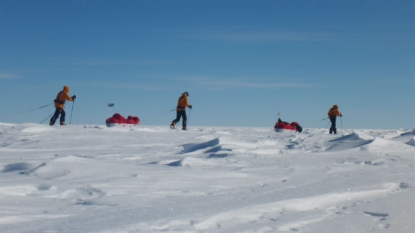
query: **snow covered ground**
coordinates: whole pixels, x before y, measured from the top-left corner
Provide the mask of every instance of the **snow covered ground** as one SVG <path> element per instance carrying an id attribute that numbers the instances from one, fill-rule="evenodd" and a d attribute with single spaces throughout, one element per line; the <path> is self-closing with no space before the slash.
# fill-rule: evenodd
<path id="1" fill-rule="evenodd" d="M 414 130 L 345 130 L 337 135 L 329 135 L 326 129 L 304 129 L 303 133 L 277 133 L 271 128 L 191 127 L 187 132 L 172 130 L 167 127 L 145 126 L 125 129 L 91 125 L 53 126 L 34 124 L 0 124 L 0 232 L 14 233 L 55 232 L 89 233 L 178 232 L 351 232 L 389 232 L 410 233 L 415 232 L 415 149 Z"/>

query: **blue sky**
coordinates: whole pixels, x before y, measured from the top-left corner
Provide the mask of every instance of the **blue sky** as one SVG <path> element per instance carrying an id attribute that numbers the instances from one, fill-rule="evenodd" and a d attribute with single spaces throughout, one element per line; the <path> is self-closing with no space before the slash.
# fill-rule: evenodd
<path id="1" fill-rule="evenodd" d="M 415 128 L 415 1 L 409 0 L 316 0 L 270 1 L 218 0 L 194 1 L 164 0 L 132 1 L 82 0 L 36 1 L 24 0 L 14 1 L 2 0 L 0 7 L 0 122 L 20 123 L 29 122 L 39 123 L 53 113 L 54 106 L 36 109 L 52 102 L 64 85 L 71 86 L 70 94 L 78 97 L 74 106 L 71 102 L 66 105 L 68 121 L 72 112 L 72 124 L 104 124 L 106 118 L 117 112 L 125 116 L 132 115 L 140 117 L 143 125 L 168 125 L 175 117 L 173 110 L 182 91 L 189 91 L 189 101 L 194 107 L 190 113 L 189 126 L 232 126 L 273 127 L 279 112 L 284 121 L 298 121 L 304 128 L 325 128 L 328 122 L 323 120 L 332 104 L 338 104 L 344 116 L 340 122 L 344 128 Z M 107 103 L 114 103 L 116 107 L 108 108 Z"/>

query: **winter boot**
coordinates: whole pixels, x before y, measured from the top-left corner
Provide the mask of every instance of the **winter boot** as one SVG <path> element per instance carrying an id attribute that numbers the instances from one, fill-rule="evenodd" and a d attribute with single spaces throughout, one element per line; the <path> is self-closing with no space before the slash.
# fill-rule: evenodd
<path id="1" fill-rule="evenodd" d="M 187 129 L 187 127 L 183 127 L 182 130 L 186 131 Z"/>
<path id="2" fill-rule="evenodd" d="M 66 126 L 65 122 L 60 122 L 60 125 L 65 126 Z"/>
<path id="3" fill-rule="evenodd" d="M 172 122 L 170 126 L 171 129 L 175 129 L 175 122 Z"/>

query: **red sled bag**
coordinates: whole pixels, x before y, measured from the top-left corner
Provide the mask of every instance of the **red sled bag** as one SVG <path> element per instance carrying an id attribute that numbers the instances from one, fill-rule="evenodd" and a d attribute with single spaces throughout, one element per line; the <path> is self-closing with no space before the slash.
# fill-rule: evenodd
<path id="1" fill-rule="evenodd" d="M 279 118 L 277 122 L 274 127 L 274 130 L 279 132 L 283 131 L 298 132 L 302 132 L 302 128 L 299 124 L 298 122 L 292 122 L 291 124 L 283 121 Z"/>
<path id="2" fill-rule="evenodd" d="M 124 127 L 128 127 L 135 126 L 139 125 L 140 121 L 140 120 L 138 117 L 134 116 L 128 116 L 127 119 L 120 114 L 119 113 L 115 113 L 113 116 L 107 119 L 106 118 L 106 123 L 107 127 L 119 126 Z"/>
<path id="3" fill-rule="evenodd" d="M 140 121 L 138 117 L 134 116 L 128 116 L 127 121 L 128 124 L 139 124 Z"/>

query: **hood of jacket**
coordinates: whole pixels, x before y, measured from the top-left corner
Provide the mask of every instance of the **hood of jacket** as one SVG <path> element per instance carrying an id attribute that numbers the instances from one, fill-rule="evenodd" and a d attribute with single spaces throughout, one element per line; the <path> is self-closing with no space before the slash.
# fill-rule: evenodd
<path id="1" fill-rule="evenodd" d="M 64 86 L 63 89 L 64 92 L 69 93 L 70 89 L 69 86 Z"/>

